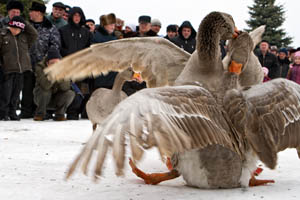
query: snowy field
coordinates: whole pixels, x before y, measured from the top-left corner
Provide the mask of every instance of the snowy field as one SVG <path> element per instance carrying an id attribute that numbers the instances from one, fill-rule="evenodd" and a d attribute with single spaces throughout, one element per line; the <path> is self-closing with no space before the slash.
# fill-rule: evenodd
<path id="1" fill-rule="evenodd" d="M 231 200 L 260 199 L 283 199 L 285 200 L 300 199 L 300 162 L 294 149 L 281 152 L 276 170 L 272 170 L 265 169 L 259 178 L 271 179 L 275 179 L 275 184 L 251 188 L 243 188 L 220 190 L 206 190 L 187 187 L 181 177 L 170 181 L 164 182 L 156 186 L 146 185 L 132 173 L 127 163 L 126 176 L 121 178 L 115 176 L 114 168 L 109 154 L 103 177 L 98 183 L 94 183 L 91 178 L 78 173 L 73 176 L 67 181 L 64 180 L 65 173 L 69 165 L 91 134 L 91 123 L 87 120 L 59 122 L 50 121 L 36 122 L 32 120 L 23 120 L 19 122 L 6 122 L 0 121 L 0 200 L 102 200 L 106 199 L 127 200 L 173 200 L 180 199 L 215 200 L 226 199 Z M 163 172 L 167 170 L 165 166 L 160 160 L 156 151 L 152 150 L 145 155 L 144 160 L 137 165 L 146 172 Z"/>

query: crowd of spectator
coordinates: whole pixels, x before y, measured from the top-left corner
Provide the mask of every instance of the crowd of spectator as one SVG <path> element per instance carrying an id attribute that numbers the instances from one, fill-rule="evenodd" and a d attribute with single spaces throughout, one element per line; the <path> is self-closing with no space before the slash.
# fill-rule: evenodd
<path id="1" fill-rule="evenodd" d="M 60 2 L 55 2 L 52 6 L 52 12 L 46 16 L 46 5 L 40 2 L 33 0 L 29 13 L 29 21 L 25 20 L 21 17 L 24 10 L 23 4 L 17 0 L 10 0 L 6 6 L 8 15 L 0 20 L 0 120 L 16 120 L 32 118 L 36 121 L 51 119 L 58 121 L 71 120 L 76 120 L 87 117 L 85 110 L 85 105 L 92 92 L 98 88 L 112 88 L 117 72 L 110 72 L 106 74 L 76 82 L 67 81 L 58 83 L 50 82 L 42 70 L 49 67 L 64 57 L 88 47 L 92 44 L 133 37 L 146 37 L 151 36 L 164 37 L 189 53 L 194 53 L 196 46 L 196 32 L 192 25 L 189 21 L 184 21 L 179 27 L 176 23 L 168 25 L 165 36 L 159 34 L 162 25 L 160 19 L 152 19 L 149 15 L 140 15 L 137 20 L 138 24 L 131 24 L 117 17 L 114 13 L 100 15 L 99 25 L 92 19 L 86 19 L 84 12 L 80 7 L 71 7 Z M 265 72 L 265 81 L 279 77 L 283 77 L 300 83 L 300 50 L 282 48 L 278 50 L 275 46 L 269 47 L 268 41 L 261 41 L 259 49 L 256 53 Z M 123 90 L 129 95 L 146 87 L 146 82 L 140 83 L 132 81 L 124 83 Z M 222 57 L 225 57 L 225 41 L 220 41 Z M 17 116 L 17 108 L 20 108 L 20 114 Z"/>

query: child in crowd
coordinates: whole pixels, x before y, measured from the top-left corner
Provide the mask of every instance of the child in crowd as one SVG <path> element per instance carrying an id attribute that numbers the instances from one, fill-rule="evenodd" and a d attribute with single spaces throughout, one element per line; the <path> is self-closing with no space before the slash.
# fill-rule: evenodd
<path id="1" fill-rule="evenodd" d="M 300 84 L 300 51 L 297 51 L 294 55 L 294 62 L 292 63 L 290 68 L 288 72 L 287 79 L 291 80 L 299 84 Z"/>
<path id="2" fill-rule="evenodd" d="M 262 67 L 264 75 L 263 83 L 264 82 L 271 80 L 272 79 L 268 77 L 269 70 L 267 69 L 269 68 L 263 67 Z"/>

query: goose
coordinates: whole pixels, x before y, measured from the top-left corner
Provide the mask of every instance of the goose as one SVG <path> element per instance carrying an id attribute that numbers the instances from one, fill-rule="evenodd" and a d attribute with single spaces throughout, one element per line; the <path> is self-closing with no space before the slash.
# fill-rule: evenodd
<path id="1" fill-rule="evenodd" d="M 125 81 L 131 80 L 134 78 L 135 74 L 131 67 L 130 67 L 120 73 L 116 76 L 112 90 L 104 88 L 99 88 L 94 91 L 91 96 L 86 105 L 86 109 L 89 120 L 92 122 L 93 130 L 95 130 L 97 126 L 97 124 L 100 124 L 106 116 L 110 114 L 113 110 L 116 105 L 120 102 L 127 97 L 126 93 L 122 91 L 122 87 Z"/>
<path id="2" fill-rule="evenodd" d="M 197 51 L 192 55 L 178 47 L 166 39 L 158 37 L 149 37 L 145 38 L 131 38 L 107 42 L 97 44 L 66 57 L 51 68 L 45 70 L 50 80 L 58 81 L 64 79 L 79 80 L 91 76 L 95 76 L 108 71 L 124 71 L 128 66 L 132 66 L 134 71 L 141 72 L 142 77 L 146 82 L 148 88 L 159 87 L 168 85 L 172 86 L 183 69 L 188 65 L 197 65 Z M 243 58 L 248 62 L 242 63 L 243 60 L 238 60 L 243 64 L 243 68 L 240 85 L 244 86 L 254 84 L 261 82 L 261 65 L 252 51 L 253 50 L 251 38 L 255 47 L 260 41 L 265 27 L 260 27 L 249 33 L 244 33 L 232 40 L 233 42 L 229 42 L 229 47 L 228 52 L 223 61 L 224 67 L 228 68 L 234 58 L 238 59 Z M 186 73 L 184 79 L 188 80 L 195 79 Z M 198 48 L 202 48 L 201 45 L 205 46 L 207 43 L 200 44 L 198 41 Z M 237 51 L 241 46 L 246 48 L 242 51 Z M 216 52 L 219 47 L 216 46 Z"/>
<path id="3" fill-rule="evenodd" d="M 102 167 L 109 148 L 111 148 L 116 167 L 116 176 L 124 175 L 125 157 L 126 147 L 130 148 L 131 155 L 130 164 L 133 172 L 148 184 L 156 184 L 182 175 L 187 185 L 202 188 L 232 188 L 244 186 L 253 186 L 273 182 L 273 180 L 256 180 L 253 175 L 258 160 L 262 161 L 268 168 L 275 169 L 277 162 L 277 153 L 287 148 L 296 148 L 300 158 L 300 136 L 299 132 L 300 104 L 300 86 L 288 80 L 282 79 L 277 79 L 261 84 L 245 87 L 239 86 L 239 75 L 225 70 L 216 49 L 216 52 L 206 52 L 217 56 L 211 56 L 209 61 L 214 65 L 208 65 L 207 74 L 215 81 L 208 82 L 200 82 L 196 75 L 194 80 L 184 80 L 182 74 L 193 72 L 200 74 L 206 70 L 204 66 L 199 70 L 190 67 L 188 71 L 182 71 L 181 77 L 178 82 L 191 82 L 186 85 L 170 86 L 144 89 L 140 91 L 121 102 L 96 130 L 80 153 L 71 165 L 67 174 L 67 178 L 71 176 L 77 167 L 81 166 L 84 173 L 88 171 L 90 162 L 95 164 L 93 172 L 94 178 L 98 179 L 102 173 Z M 214 37 L 221 40 L 221 36 L 234 34 L 234 22 L 228 14 L 217 12 L 212 12 L 204 18 L 197 34 L 201 34 L 203 26 L 208 33 L 219 33 L 207 35 L 212 43 Z M 141 160 L 144 151 L 156 146 L 162 158 L 170 157 L 171 171 L 164 173 L 147 174 L 137 168 L 136 163 Z M 206 58 L 203 49 L 199 49 L 200 54 L 195 54 L 191 56 L 198 56 L 196 68 L 200 66 Z M 220 25 L 207 27 L 202 25 L 208 21 Z M 208 45 L 206 51 L 215 50 Z M 214 72 L 210 75 L 210 69 Z M 216 30 L 221 27 L 218 32 Z"/>

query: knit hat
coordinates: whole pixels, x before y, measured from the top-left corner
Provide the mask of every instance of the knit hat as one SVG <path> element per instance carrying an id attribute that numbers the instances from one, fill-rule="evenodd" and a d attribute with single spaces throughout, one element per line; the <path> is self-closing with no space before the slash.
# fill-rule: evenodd
<path id="1" fill-rule="evenodd" d="M 265 76 L 268 75 L 269 71 L 269 69 L 265 67 L 262 67 L 263 72 Z"/>
<path id="2" fill-rule="evenodd" d="M 126 24 L 125 27 L 129 27 L 132 31 L 132 32 L 136 32 L 136 25 L 134 24 Z"/>
<path id="3" fill-rule="evenodd" d="M 294 57 L 300 57 L 300 51 L 297 51 L 294 55 Z"/>
<path id="4" fill-rule="evenodd" d="M 33 11 L 39 11 L 43 13 L 45 13 L 46 9 L 46 7 L 43 3 L 35 1 L 33 2 L 32 3 L 31 8 L 28 10 Z"/>
<path id="5" fill-rule="evenodd" d="M 95 21 L 92 19 L 88 19 L 84 22 L 88 23 L 86 22 L 93 22 L 91 23 L 95 24 Z"/>
<path id="6" fill-rule="evenodd" d="M 65 6 L 62 2 L 56 2 L 51 6 L 61 8 L 65 10 L 66 7 Z"/>
<path id="7" fill-rule="evenodd" d="M 160 26 L 161 28 L 161 23 L 159 19 L 152 19 L 151 21 L 151 25 L 154 26 Z"/>
<path id="8" fill-rule="evenodd" d="M 116 17 L 114 13 L 110 13 L 110 14 L 100 16 L 100 25 L 103 26 L 111 24 L 115 24 L 116 22 Z"/>
<path id="9" fill-rule="evenodd" d="M 176 25 L 170 24 L 172 25 L 168 25 L 167 28 L 167 32 L 177 32 L 177 28 Z"/>
<path id="10" fill-rule="evenodd" d="M 9 21 L 8 25 L 9 27 L 20 28 L 22 30 L 24 30 L 25 26 L 25 22 L 23 18 L 19 16 L 15 16 Z"/>
<path id="11" fill-rule="evenodd" d="M 143 15 L 139 17 L 138 20 L 139 23 L 151 23 L 151 17 L 149 16 Z"/>
<path id="12" fill-rule="evenodd" d="M 6 6 L 7 11 L 11 10 L 12 9 L 19 9 L 22 13 L 24 9 L 24 7 L 23 3 L 19 1 L 12 0 L 8 2 Z"/>
<path id="13" fill-rule="evenodd" d="M 54 48 L 50 48 L 48 51 L 48 52 L 47 56 L 46 61 L 48 61 L 52 59 L 60 59 L 61 57 L 61 56 L 58 50 Z"/>
<path id="14" fill-rule="evenodd" d="M 286 48 L 282 48 L 280 49 L 279 49 L 278 53 L 282 53 L 281 52 L 286 54 L 287 56 L 288 52 Z"/>

